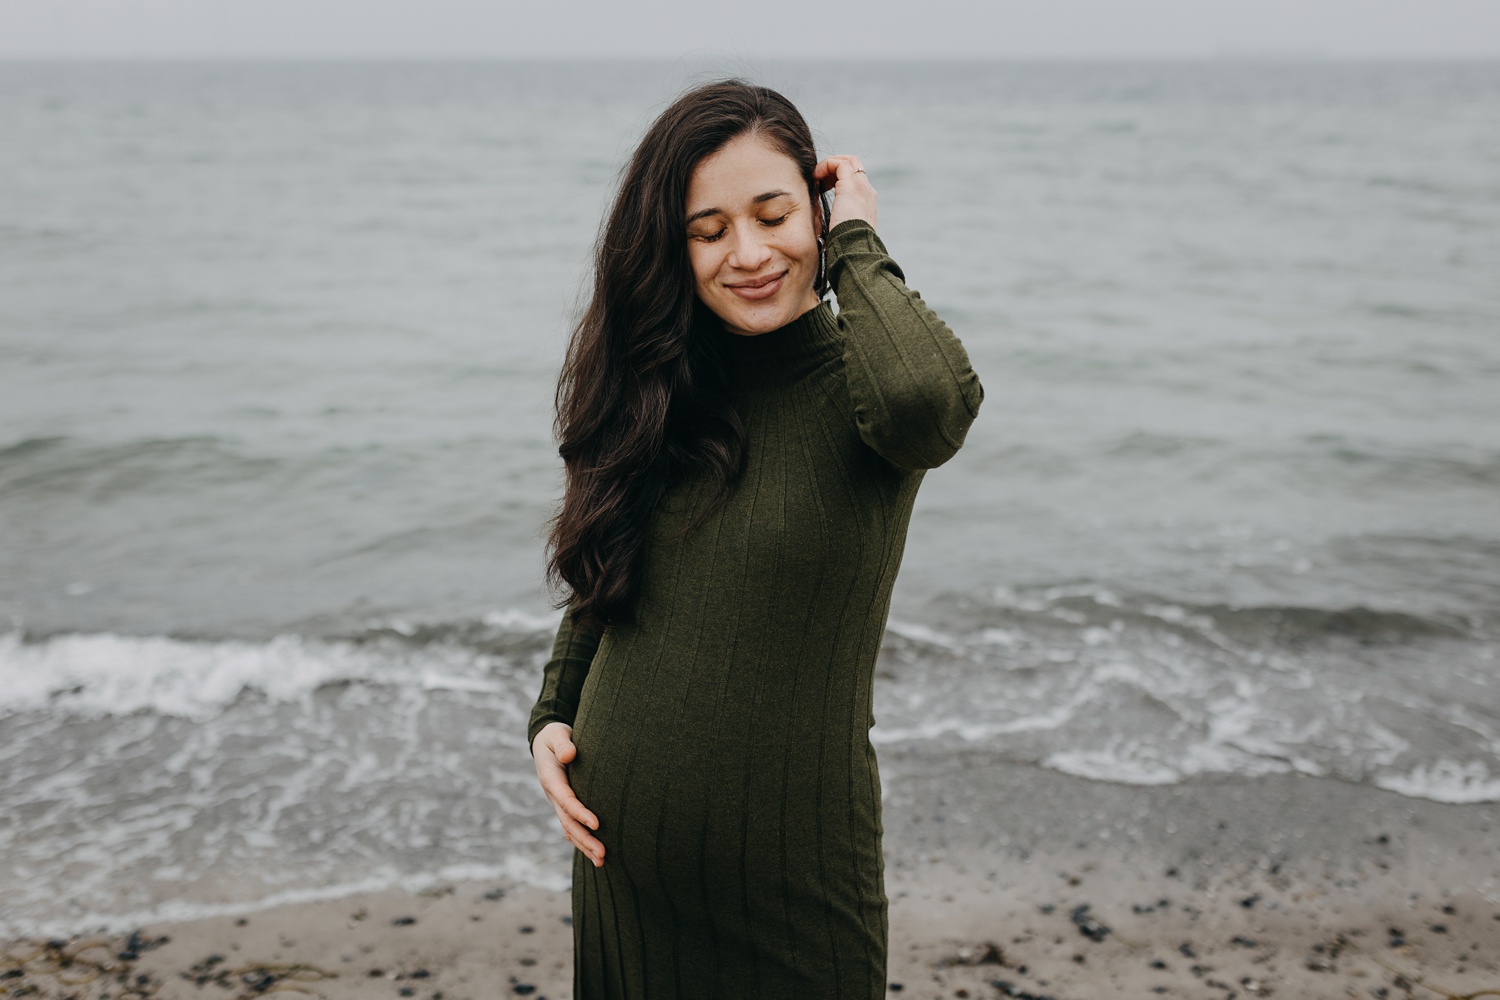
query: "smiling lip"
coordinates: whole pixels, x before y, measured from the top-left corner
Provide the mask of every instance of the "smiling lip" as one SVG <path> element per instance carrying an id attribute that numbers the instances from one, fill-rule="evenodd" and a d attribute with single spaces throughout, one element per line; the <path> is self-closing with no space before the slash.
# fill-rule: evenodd
<path id="1" fill-rule="evenodd" d="M 771 275 L 745 282 L 726 285 L 730 290 L 742 298 L 754 300 L 764 299 L 772 296 L 778 291 L 787 272 L 783 271 Z"/>

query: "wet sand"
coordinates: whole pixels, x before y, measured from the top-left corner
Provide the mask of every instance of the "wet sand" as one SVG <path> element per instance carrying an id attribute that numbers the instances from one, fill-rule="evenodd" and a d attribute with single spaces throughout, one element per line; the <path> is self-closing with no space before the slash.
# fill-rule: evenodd
<path id="1" fill-rule="evenodd" d="M 887 889 L 891 902 L 890 996 L 909 998 L 1283 997 L 1290 998 L 1500 996 L 1500 806 L 1433 804 L 1342 782 L 1291 776 L 1137 788 L 1087 781 L 973 754 L 934 751 L 882 756 L 882 771 L 907 793 L 887 799 Z M 0 997 L 249 997 L 278 993 L 330 998 L 379 997 L 461 1000 L 514 996 L 562 1000 L 570 996 L 571 944 L 567 894 L 516 883 L 468 882 L 439 885 L 418 893 L 395 890 L 172 924 L 149 924 L 110 936 L 7 943 Z"/>

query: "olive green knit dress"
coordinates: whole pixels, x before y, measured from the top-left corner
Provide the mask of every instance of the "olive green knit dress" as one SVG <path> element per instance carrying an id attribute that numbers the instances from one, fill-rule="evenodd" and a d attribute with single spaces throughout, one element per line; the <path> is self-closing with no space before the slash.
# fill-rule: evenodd
<path id="1" fill-rule="evenodd" d="M 580 800 L 598 816 L 606 860 L 600 869 L 574 851 L 575 1000 L 876 1000 L 886 995 L 887 899 L 884 890 L 880 783 L 871 742 L 873 673 L 915 496 L 925 470 L 942 464 L 960 447 L 984 394 L 961 343 L 911 289 L 868 222 L 848 219 L 832 229 L 827 244 L 829 274 L 841 308 L 836 318 L 826 302 L 770 334 L 726 337 L 737 376 L 736 402 L 748 433 L 747 465 L 731 500 L 684 538 L 677 537 L 687 518 L 711 497 L 710 482 L 689 480 L 670 491 L 652 522 L 634 623 L 597 632 L 563 620 L 529 724 L 529 741 L 549 721 L 570 723 L 577 752 L 568 777 Z"/>

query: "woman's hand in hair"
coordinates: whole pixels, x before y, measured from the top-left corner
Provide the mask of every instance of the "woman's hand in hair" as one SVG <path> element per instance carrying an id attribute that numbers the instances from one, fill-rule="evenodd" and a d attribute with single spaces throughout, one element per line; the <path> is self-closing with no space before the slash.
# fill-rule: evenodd
<path id="1" fill-rule="evenodd" d="M 815 167 L 814 176 L 820 191 L 832 190 L 834 197 L 828 228 L 850 219 L 864 219 L 874 229 L 877 224 L 876 193 L 858 157 L 851 155 L 835 155 L 827 158 Z"/>
<path id="2" fill-rule="evenodd" d="M 533 752 L 536 770 L 543 789 L 554 808 L 567 840 L 584 853 L 598 867 L 603 863 L 604 847 L 589 831 L 598 829 L 598 818 L 583 806 L 571 789 L 564 766 L 576 757 L 577 749 L 571 740 L 572 728 L 563 722 L 550 722 L 539 731 L 533 742 Z"/>

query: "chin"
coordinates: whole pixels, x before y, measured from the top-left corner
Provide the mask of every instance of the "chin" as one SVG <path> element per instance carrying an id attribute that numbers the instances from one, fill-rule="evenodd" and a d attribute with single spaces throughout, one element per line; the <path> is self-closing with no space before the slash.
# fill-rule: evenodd
<path id="1" fill-rule="evenodd" d="M 774 331 L 793 321 L 809 308 L 817 304 L 816 297 L 809 286 L 800 296 L 785 292 L 771 300 L 751 307 L 737 301 L 719 301 L 719 308 L 710 307 L 730 332 L 742 335 L 757 335 Z"/>
<path id="2" fill-rule="evenodd" d="M 751 316 L 733 316 L 726 319 L 726 326 L 733 331 L 756 335 L 771 332 L 785 325 L 797 316 L 796 312 L 791 310 L 780 310 L 772 315 L 758 314 Z"/>

